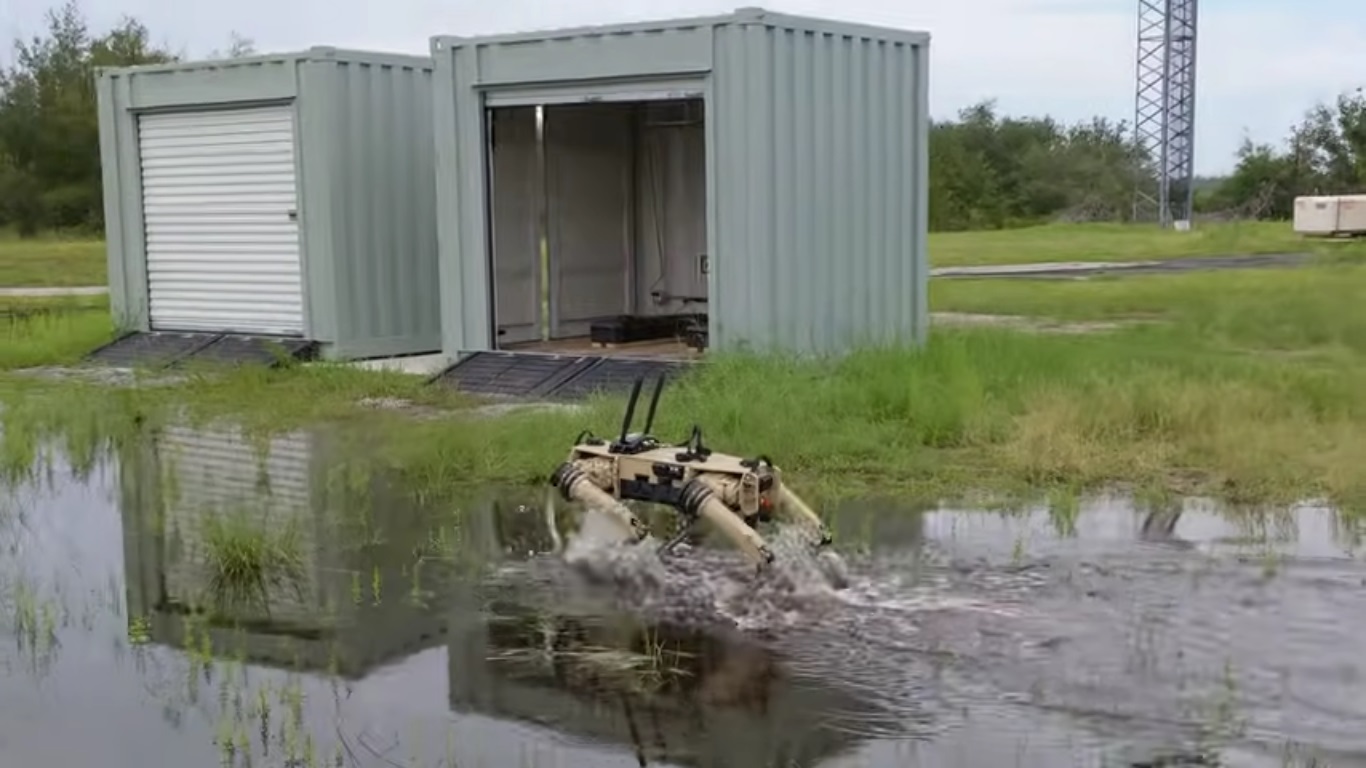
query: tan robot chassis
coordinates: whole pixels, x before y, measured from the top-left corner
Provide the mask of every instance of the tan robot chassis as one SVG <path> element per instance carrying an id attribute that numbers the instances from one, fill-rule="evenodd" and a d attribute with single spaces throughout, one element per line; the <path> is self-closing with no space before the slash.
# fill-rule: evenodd
<path id="1" fill-rule="evenodd" d="M 775 554 L 756 528 L 760 523 L 775 522 L 800 525 L 807 546 L 824 554 L 833 540 L 828 529 L 812 509 L 784 484 L 781 471 L 766 457 L 745 458 L 715 452 L 703 444 L 701 429 L 695 425 L 686 444 L 664 444 L 650 433 L 665 380 L 662 374 L 655 385 L 642 432 L 630 432 L 644 379 L 634 381 L 618 438 L 609 441 L 586 432 L 580 435 L 567 458 L 554 472 L 549 480 L 565 498 L 605 511 L 624 527 L 630 538 L 638 543 L 649 534 L 648 526 L 622 502 L 627 500 L 668 505 L 677 511 L 682 518 L 678 533 L 660 547 L 661 555 L 670 552 L 703 521 L 728 539 L 761 569 L 772 564 Z"/>

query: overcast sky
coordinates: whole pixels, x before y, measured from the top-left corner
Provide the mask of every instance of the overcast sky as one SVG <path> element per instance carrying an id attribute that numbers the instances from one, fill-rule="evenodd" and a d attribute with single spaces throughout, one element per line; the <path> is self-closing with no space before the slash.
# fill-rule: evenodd
<path id="1" fill-rule="evenodd" d="M 772 10 L 926 30 L 932 34 L 932 110 L 935 117 L 950 117 L 959 107 L 994 97 L 1004 111 L 1079 119 L 1099 114 L 1117 119 L 1132 120 L 1137 0 L 769 0 L 562 0 L 276 0 L 232 0 L 223 3 L 174 0 L 81 0 L 93 28 L 100 31 L 128 14 L 146 23 L 157 40 L 193 57 L 226 47 L 232 30 L 253 40 L 260 51 L 285 51 L 317 45 L 423 53 L 432 34 L 473 34 L 726 12 L 743 5 L 761 5 Z M 1202 0 L 1198 77 L 1196 165 L 1199 173 L 1227 171 L 1243 135 L 1274 142 L 1317 100 L 1329 100 L 1342 90 L 1366 85 L 1361 56 L 1366 49 L 1366 17 L 1359 0 Z M 13 38 L 41 33 L 44 13 L 59 0 L 0 0 L 0 61 L 10 62 Z"/>

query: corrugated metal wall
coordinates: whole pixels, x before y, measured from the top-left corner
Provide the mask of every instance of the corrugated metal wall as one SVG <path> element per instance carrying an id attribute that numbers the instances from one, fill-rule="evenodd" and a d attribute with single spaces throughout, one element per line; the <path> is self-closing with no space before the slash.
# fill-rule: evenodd
<path id="1" fill-rule="evenodd" d="M 741 343 L 805 351 L 836 352 L 851 345 L 896 343 L 922 338 L 928 323 L 926 300 L 926 47 L 850 35 L 752 24 L 718 26 L 709 135 L 715 146 L 712 217 L 715 249 L 710 301 L 713 341 L 719 348 Z"/>
<path id="2" fill-rule="evenodd" d="M 746 10 L 724 17 L 469 39 L 435 37 L 437 179 L 443 297 L 444 349 L 448 355 L 489 346 L 489 284 L 483 158 L 483 97 L 532 89 L 547 93 L 557 88 L 619 90 L 652 76 L 673 86 L 690 81 L 704 85 L 706 123 L 708 288 L 714 349 L 745 347 L 802 352 L 839 352 L 856 345 L 919 342 L 927 334 L 928 35 Z"/>
<path id="3" fill-rule="evenodd" d="M 426 58 L 318 48 L 303 53 L 101 71 L 97 82 L 112 307 L 121 322 L 132 329 L 148 330 L 146 255 L 137 134 L 137 116 L 150 112 L 188 112 L 248 105 L 291 104 L 295 112 L 307 336 L 326 344 L 326 356 L 361 357 L 432 351 L 440 348 L 440 303 L 438 295 L 432 130 L 431 60 Z"/>
<path id="4" fill-rule="evenodd" d="M 430 351 L 440 348 L 440 302 L 438 292 L 430 63 L 397 65 L 388 61 L 338 59 L 308 61 L 303 72 L 303 142 L 324 148 L 326 156 L 306 156 L 306 170 L 318 170 L 306 181 L 310 204 L 326 206 L 331 228 L 327 235 L 335 299 L 331 307 L 314 303 L 320 319 L 330 317 L 338 352 L 348 356 Z"/>

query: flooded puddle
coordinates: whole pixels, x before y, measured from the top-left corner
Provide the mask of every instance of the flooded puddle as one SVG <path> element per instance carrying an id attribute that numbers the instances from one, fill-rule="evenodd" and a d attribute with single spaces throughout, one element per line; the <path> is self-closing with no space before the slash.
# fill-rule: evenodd
<path id="1" fill-rule="evenodd" d="M 541 489 L 417 501 L 381 474 L 349 470 L 336 436 L 307 434 L 274 440 L 264 461 L 235 433 L 172 429 L 120 450 L 81 477 L 58 461 L 0 496 L 0 753 L 4 765 L 142 766 L 901 766 L 1366 765 L 1366 698 L 1359 682 L 1366 661 L 1353 642 L 1366 633 L 1366 570 L 1358 561 L 1359 533 L 1328 509 L 1305 507 L 1272 514 L 1233 513 L 1194 501 L 1154 510 L 1122 498 L 1087 499 L 1070 515 L 1042 508 L 1009 515 L 868 501 L 844 504 L 831 515 L 853 583 L 840 593 L 789 581 L 757 581 L 732 552 L 697 548 L 665 563 L 622 555 L 573 568 L 563 557 L 593 520 L 561 502 L 548 514 Z"/>

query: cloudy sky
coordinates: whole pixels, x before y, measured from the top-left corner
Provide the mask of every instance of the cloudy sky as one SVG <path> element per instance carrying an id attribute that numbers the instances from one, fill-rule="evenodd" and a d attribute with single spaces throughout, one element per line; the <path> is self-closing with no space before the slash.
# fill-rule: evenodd
<path id="1" fill-rule="evenodd" d="M 532 0 L 249 0 L 203 3 L 170 0 L 81 0 L 93 28 L 102 29 L 128 14 L 144 22 L 159 41 L 193 57 L 226 47 L 233 31 L 253 40 L 260 51 L 282 51 L 320 45 L 425 53 L 431 34 L 460 35 L 725 12 L 742 5 L 762 5 L 772 10 L 926 30 L 932 34 L 932 107 L 935 117 L 949 117 L 960 107 L 991 97 L 1006 111 L 1079 119 L 1099 114 L 1126 121 L 1132 118 L 1137 0 L 939 0 L 935 3 L 886 0 L 564 0 L 563 4 Z M 1360 57 L 1366 46 L 1366 19 L 1357 0 L 1201 0 L 1196 167 L 1201 174 L 1226 171 L 1243 136 L 1275 142 L 1317 100 L 1332 99 L 1339 91 L 1366 85 Z M 59 0 L 0 0 L 0 61 L 11 60 L 11 39 L 41 32 L 44 13 Z"/>

